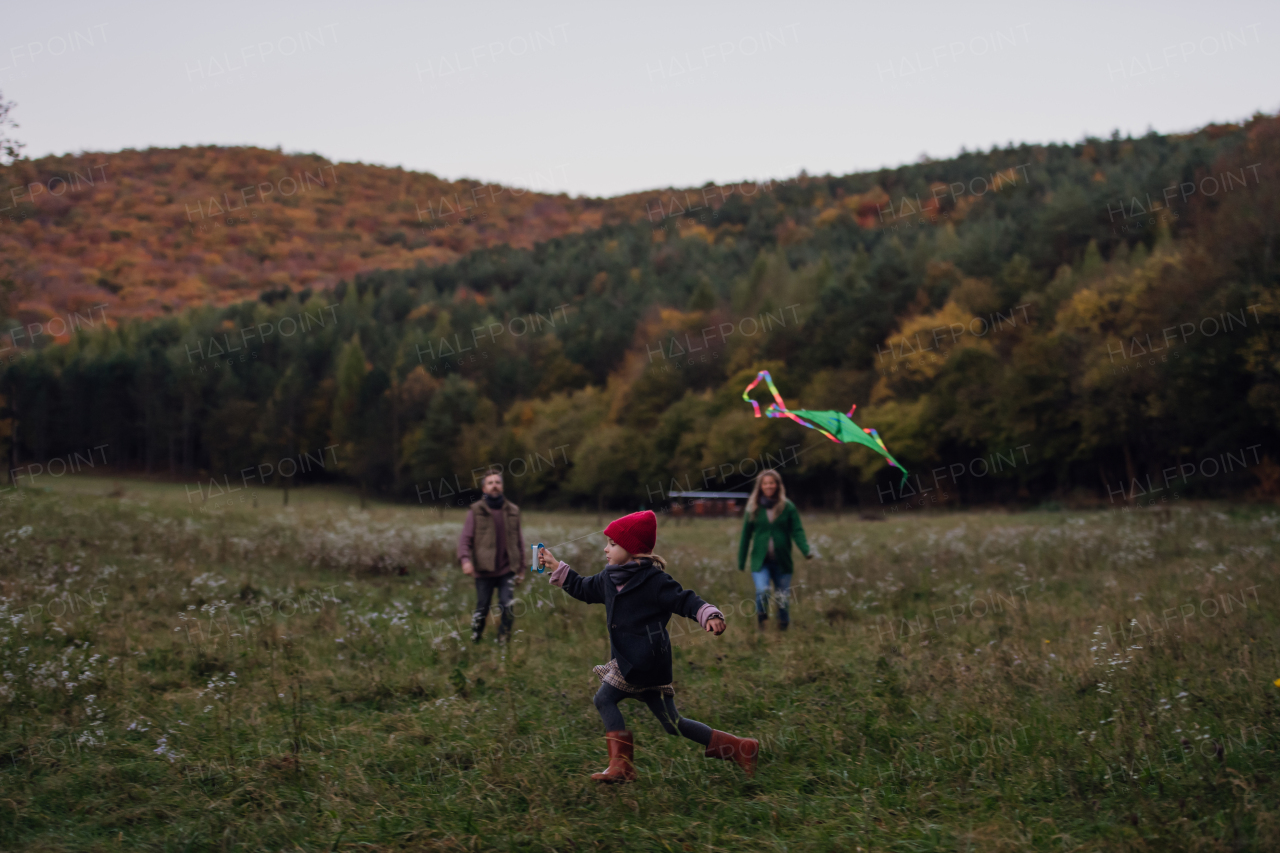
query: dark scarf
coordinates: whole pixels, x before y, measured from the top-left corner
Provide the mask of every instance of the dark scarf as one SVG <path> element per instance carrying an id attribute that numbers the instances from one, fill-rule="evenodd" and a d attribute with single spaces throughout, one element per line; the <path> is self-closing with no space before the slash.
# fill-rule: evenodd
<path id="1" fill-rule="evenodd" d="M 624 585 L 638 573 L 653 563 L 649 559 L 634 560 L 622 565 L 607 564 L 605 568 L 609 575 L 610 580 L 616 585 Z"/>
<path id="2" fill-rule="evenodd" d="M 492 510 L 500 510 L 504 505 L 504 497 L 501 493 L 495 497 L 485 493 L 482 496 L 487 506 Z"/>
<path id="3" fill-rule="evenodd" d="M 758 498 L 758 505 L 765 508 L 767 510 L 772 508 L 775 504 L 777 500 L 777 496 L 771 498 L 761 493 Z"/>

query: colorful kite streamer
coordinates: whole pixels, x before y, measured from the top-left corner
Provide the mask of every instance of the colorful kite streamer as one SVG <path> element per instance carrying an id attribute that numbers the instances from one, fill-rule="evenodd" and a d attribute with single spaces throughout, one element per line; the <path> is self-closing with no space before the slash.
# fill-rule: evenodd
<path id="1" fill-rule="evenodd" d="M 880 453 L 890 465 L 902 471 L 903 483 L 907 478 L 907 472 L 891 455 L 875 429 L 861 428 L 850 418 L 856 408 L 856 404 L 846 413 L 829 410 L 820 411 L 808 410 L 788 410 L 768 371 L 763 369 L 744 391 L 743 400 L 752 404 L 756 418 L 761 416 L 760 405 L 749 397 L 749 393 L 764 379 L 775 401 L 765 409 L 765 416 L 771 418 L 788 418 L 806 427 L 814 429 L 838 443 L 859 443 Z"/>

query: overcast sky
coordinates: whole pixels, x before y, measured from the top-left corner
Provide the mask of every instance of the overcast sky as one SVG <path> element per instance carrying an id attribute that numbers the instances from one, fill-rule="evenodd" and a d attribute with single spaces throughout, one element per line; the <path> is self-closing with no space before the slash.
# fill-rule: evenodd
<path id="1" fill-rule="evenodd" d="M 1075 142 L 1087 135 L 1179 131 L 1280 109 L 1280 2 L 1215 2 L 752 3 L 314 2 L 12 2 L 0 30 L 0 93 L 13 102 L 27 156 L 199 144 L 255 145 L 462 177 L 582 195 L 611 195 L 650 188 L 822 173 L 842 174 L 1013 142 Z"/>

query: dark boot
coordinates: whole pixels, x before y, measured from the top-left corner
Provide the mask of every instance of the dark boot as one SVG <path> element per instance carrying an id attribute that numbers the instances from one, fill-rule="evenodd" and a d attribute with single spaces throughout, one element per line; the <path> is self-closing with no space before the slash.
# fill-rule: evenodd
<path id="1" fill-rule="evenodd" d="M 633 762 L 634 752 L 633 734 L 629 731 L 614 731 L 606 733 L 609 755 L 609 764 L 606 770 L 592 774 L 591 779 L 604 783 L 626 783 L 634 781 L 637 777 Z"/>
<path id="2" fill-rule="evenodd" d="M 733 761 L 744 770 L 748 776 L 754 776 L 759 749 L 759 743 L 757 739 L 740 738 L 719 730 L 713 730 L 711 740 L 706 749 L 705 756 L 709 758 L 718 758 L 724 760 Z"/>
<path id="3" fill-rule="evenodd" d="M 768 615 L 764 613 L 757 613 L 758 623 L 758 631 L 763 633 L 766 629 L 766 623 L 768 619 Z"/>
<path id="4" fill-rule="evenodd" d="M 472 644 L 478 644 L 482 637 L 486 622 L 486 611 L 477 611 L 473 613 L 471 637 Z"/>

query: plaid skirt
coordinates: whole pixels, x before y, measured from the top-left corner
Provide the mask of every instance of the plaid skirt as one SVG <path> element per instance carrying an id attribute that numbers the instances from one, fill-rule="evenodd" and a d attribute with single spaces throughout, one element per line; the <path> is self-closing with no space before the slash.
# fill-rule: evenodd
<path id="1" fill-rule="evenodd" d="M 652 691 L 657 691 L 666 696 L 674 697 L 675 693 L 673 685 L 669 684 L 658 686 L 641 687 L 630 684 L 622 675 L 615 659 L 611 659 L 607 664 L 594 666 L 592 671 L 600 678 L 601 682 L 624 692 L 632 694 L 640 694 Z"/>

